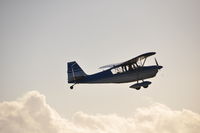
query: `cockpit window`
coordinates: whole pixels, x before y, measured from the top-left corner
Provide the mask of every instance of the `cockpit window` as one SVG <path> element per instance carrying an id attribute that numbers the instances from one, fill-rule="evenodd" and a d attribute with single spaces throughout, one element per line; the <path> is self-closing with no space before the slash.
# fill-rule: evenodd
<path id="1" fill-rule="evenodd" d="M 114 74 L 124 73 L 122 72 L 124 72 L 121 66 L 120 67 L 114 68 L 110 71 Z"/>
<path id="2" fill-rule="evenodd" d="M 111 69 L 112 74 L 118 74 L 126 72 L 131 71 L 137 68 L 137 67 L 139 67 L 134 64 L 130 65 L 122 66 L 115 68 Z"/>

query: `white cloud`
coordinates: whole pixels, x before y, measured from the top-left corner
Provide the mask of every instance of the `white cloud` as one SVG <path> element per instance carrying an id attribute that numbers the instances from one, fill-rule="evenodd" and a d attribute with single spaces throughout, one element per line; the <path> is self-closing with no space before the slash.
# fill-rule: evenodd
<path id="1" fill-rule="evenodd" d="M 151 106 L 143 108 L 139 108 L 135 111 L 133 116 L 128 118 L 123 117 L 115 114 L 107 115 L 97 114 L 99 115 L 92 115 L 86 114 L 82 112 L 78 112 L 74 114 L 71 120 L 63 118 L 53 109 L 46 103 L 45 96 L 35 91 L 33 91 L 28 93 L 23 97 L 15 101 L 9 102 L 0 102 L 0 133 L 134 133 L 198 133 L 200 130 L 200 114 L 195 113 L 189 110 L 176 111 L 172 110 L 166 106 L 161 104 L 155 104 Z"/>

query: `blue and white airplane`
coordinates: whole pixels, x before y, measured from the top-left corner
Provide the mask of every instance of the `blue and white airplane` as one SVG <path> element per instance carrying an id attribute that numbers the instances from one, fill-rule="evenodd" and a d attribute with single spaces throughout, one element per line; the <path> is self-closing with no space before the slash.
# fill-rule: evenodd
<path id="1" fill-rule="evenodd" d="M 129 87 L 138 90 L 142 87 L 146 88 L 152 83 L 149 81 L 143 81 L 146 79 L 152 78 L 156 76 L 158 70 L 162 68 L 162 66 L 158 65 L 158 63 L 156 59 L 155 58 L 156 65 L 148 66 L 144 66 L 145 62 L 147 58 L 148 57 L 153 55 L 157 53 L 153 52 L 149 52 L 144 54 L 143 54 L 129 60 L 121 63 L 108 65 L 100 67 L 101 68 L 107 68 L 106 70 L 91 75 L 87 75 L 75 61 L 67 63 L 68 71 L 67 69 L 68 77 L 68 83 L 73 83 L 73 85 L 69 87 L 71 88 L 69 89 L 73 89 L 74 85 L 77 84 L 90 84 L 119 83 L 125 83 L 137 81 L 138 82 L 134 84 Z"/>

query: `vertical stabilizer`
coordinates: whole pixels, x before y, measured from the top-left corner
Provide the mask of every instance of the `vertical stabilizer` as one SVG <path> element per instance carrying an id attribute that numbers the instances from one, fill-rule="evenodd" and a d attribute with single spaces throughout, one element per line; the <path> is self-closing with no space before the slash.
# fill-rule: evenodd
<path id="1" fill-rule="evenodd" d="M 76 80 L 78 80 L 86 76 L 87 76 L 87 75 L 75 61 L 71 62 L 68 62 L 67 65 L 68 81 L 68 83 L 76 83 Z"/>

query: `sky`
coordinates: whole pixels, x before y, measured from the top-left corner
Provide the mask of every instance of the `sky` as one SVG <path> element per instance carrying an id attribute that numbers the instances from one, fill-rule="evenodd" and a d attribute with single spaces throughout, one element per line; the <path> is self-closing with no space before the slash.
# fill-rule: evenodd
<path id="1" fill-rule="evenodd" d="M 200 1 L 196 0 L 170 0 L 166 1 L 162 0 L 109 0 L 103 1 L 88 0 L 84 1 L 78 0 L 39 0 L 34 1 L 28 0 L 0 0 L 0 66 L 0 111 L 0 127 L 7 124 L 8 116 L 13 114 L 12 110 L 18 112 L 14 114 L 21 120 L 26 117 L 30 118 L 30 121 L 22 122 L 27 126 L 31 124 L 28 122 L 36 123 L 45 122 L 50 119 L 52 121 L 56 120 L 63 121 L 63 125 L 53 125 L 72 132 L 86 132 L 86 129 L 91 132 L 98 127 L 97 132 L 101 132 L 101 127 L 107 132 L 112 132 L 101 123 L 112 121 L 116 119 L 124 122 L 115 125 L 128 123 L 135 126 L 130 128 L 124 127 L 127 131 L 150 132 L 163 130 L 166 131 L 164 127 L 173 126 L 172 124 L 156 128 L 157 126 L 151 124 L 160 117 L 168 121 L 173 123 L 173 119 L 188 121 L 191 114 L 190 124 L 197 128 L 189 129 L 186 126 L 184 131 L 194 132 L 199 130 L 200 126 L 200 99 L 199 81 L 200 55 L 199 51 L 200 47 L 200 18 L 199 11 Z M 100 71 L 99 67 L 105 65 L 125 61 L 147 52 L 157 52 L 155 56 L 148 58 L 146 65 L 155 65 L 154 57 L 159 61 L 157 62 L 164 67 L 155 78 L 149 80 L 153 83 L 146 89 L 142 89 L 138 91 L 128 87 L 135 83 L 117 84 L 112 84 L 76 85 L 73 91 L 69 89 L 70 85 L 67 82 L 66 67 L 66 63 L 75 60 L 87 74 L 92 74 Z M 34 107 L 39 102 L 43 103 L 40 113 L 44 116 L 44 120 L 38 121 L 31 120 L 38 117 L 26 115 L 22 118 L 19 112 L 23 112 L 20 107 L 24 106 L 25 111 L 37 111 L 32 108 L 26 107 L 26 97 L 31 97 L 36 96 L 29 104 Z M 76 116 L 80 118 L 80 122 L 84 118 L 90 118 L 82 128 L 68 129 L 66 125 L 77 126 Z M 145 122 L 141 120 L 149 120 L 147 127 L 155 127 L 155 129 L 143 131 L 139 129 L 144 123 L 140 125 L 135 125 L 138 121 Z M 28 127 L 24 132 L 39 130 L 43 132 L 53 131 L 57 129 L 32 129 L 32 127 Z M 14 131 L 10 127 L 0 128 L 0 129 L 10 132 Z M 125 132 L 122 130 L 113 128 L 113 132 Z M 53 117 L 50 112 L 45 116 L 44 110 L 54 113 Z M 153 116 L 156 109 L 161 115 Z M 93 120 L 97 121 L 95 128 L 89 127 L 94 124 Z M 174 126 L 168 132 L 176 131 Z M 168 117 L 168 113 L 172 115 L 174 117 Z M 11 125 L 17 125 L 14 121 Z M 184 124 L 179 126 L 184 128 Z M 194 120 L 192 116 L 197 117 Z M 145 118 L 139 119 L 140 116 Z"/>

